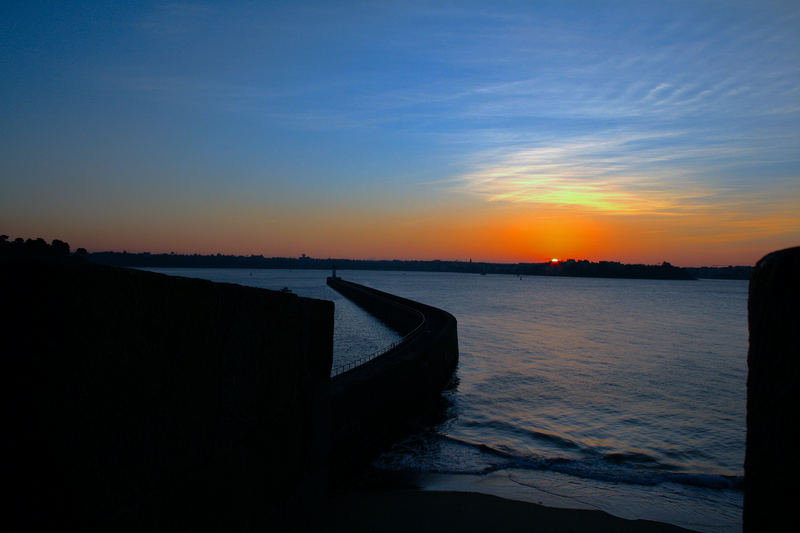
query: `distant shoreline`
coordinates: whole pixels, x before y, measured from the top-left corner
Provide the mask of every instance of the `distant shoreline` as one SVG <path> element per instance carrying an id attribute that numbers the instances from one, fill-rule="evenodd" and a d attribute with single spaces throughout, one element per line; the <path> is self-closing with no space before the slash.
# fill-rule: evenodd
<path id="1" fill-rule="evenodd" d="M 92 263 L 126 267 L 147 268 L 229 268 L 274 269 L 355 270 L 445 272 L 483 274 L 497 274 L 638 279 L 692 280 L 700 278 L 748 280 L 753 268 L 749 266 L 710 267 L 677 267 L 665 262 L 659 265 L 627 264 L 609 261 L 591 262 L 585 260 L 537 263 L 501 263 L 439 260 L 384 260 L 322 259 L 303 256 L 299 258 L 266 257 L 259 255 L 242 256 L 217 254 L 211 255 L 163 254 L 115 252 L 95 252 L 87 255 Z"/>

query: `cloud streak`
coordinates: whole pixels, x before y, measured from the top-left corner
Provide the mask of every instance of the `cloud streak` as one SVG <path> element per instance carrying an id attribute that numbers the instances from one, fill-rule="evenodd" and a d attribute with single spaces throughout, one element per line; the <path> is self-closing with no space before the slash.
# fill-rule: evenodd
<path id="1" fill-rule="evenodd" d="M 553 207 L 578 207 L 603 213 L 621 215 L 686 215 L 700 213 L 719 206 L 722 197 L 730 194 L 732 188 L 721 185 L 713 185 L 697 176 L 704 171 L 711 172 L 728 161 L 736 149 L 730 145 L 684 146 L 686 133 L 677 131 L 660 134 L 611 132 L 528 147 L 496 151 L 490 155 L 473 170 L 452 181 L 450 186 L 482 197 L 491 202 L 520 202 Z M 737 157 L 744 155 L 738 150 Z"/>

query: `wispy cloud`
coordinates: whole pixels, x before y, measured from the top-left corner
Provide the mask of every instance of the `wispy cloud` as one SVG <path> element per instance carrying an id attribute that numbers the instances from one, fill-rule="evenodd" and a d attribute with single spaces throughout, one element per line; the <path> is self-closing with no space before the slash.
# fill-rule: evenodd
<path id="1" fill-rule="evenodd" d="M 731 188 L 702 179 L 702 174 L 717 171 L 729 161 L 735 149 L 729 144 L 686 145 L 685 131 L 661 133 L 622 133 L 614 132 L 548 143 L 543 142 L 531 147 L 500 150 L 486 155 L 485 160 L 476 164 L 474 170 L 458 177 L 450 185 L 464 191 L 479 195 L 492 202 L 507 201 L 561 207 L 577 206 L 610 214 L 631 215 L 649 214 L 668 215 L 697 214 L 720 204 L 721 197 L 731 192 Z"/>

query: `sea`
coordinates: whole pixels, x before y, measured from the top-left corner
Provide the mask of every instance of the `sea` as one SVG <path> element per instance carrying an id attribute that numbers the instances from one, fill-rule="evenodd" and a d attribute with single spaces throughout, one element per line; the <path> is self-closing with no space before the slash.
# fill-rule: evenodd
<path id="1" fill-rule="evenodd" d="M 618 517 L 666 522 L 702 532 L 741 531 L 743 469 L 746 427 L 747 281 L 724 280 L 673 281 L 376 271 L 339 271 L 341 278 L 445 309 L 457 318 L 460 357 L 453 387 L 444 392 L 445 421 L 404 440 L 375 460 L 374 468 L 414 475 L 423 489 L 473 491 L 557 507 L 603 510 Z M 324 284 L 329 271 L 298 270 L 188 269 L 150 269 L 167 274 L 274 289 L 289 288 L 298 295 L 335 301 L 334 367 L 377 351 L 398 340 L 398 335 Z"/>

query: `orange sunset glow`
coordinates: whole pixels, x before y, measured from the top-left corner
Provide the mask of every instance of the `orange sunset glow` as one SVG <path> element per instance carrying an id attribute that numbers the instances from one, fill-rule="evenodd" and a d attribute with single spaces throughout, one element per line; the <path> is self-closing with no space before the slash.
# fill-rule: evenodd
<path id="1" fill-rule="evenodd" d="M 364 13 L 305 11 L 301 6 L 257 9 L 174 6 L 98 11 L 82 33 L 36 9 L 18 13 L 13 32 L 6 35 L 5 91 L 0 196 L 0 225 L 5 235 L 62 239 L 95 252 L 101 250 L 394 259 L 470 259 L 501 262 L 544 262 L 553 257 L 683 265 L 752 264 L 766 252 L 800 243 L 800 115 L 797 92 L 800 42 L 791 15 L 739 12 L 752 30 L 731 33 L 722 21 L 696 32 L 696 21 L 717 19 L 655 10 L 649 14 L 660 38 L 630 22 L 613 30 L 605 24 L 568 24 L 560 10 L 512 15 L 520 26 L 502 24 L 504 9 L 486 16 L 457 16 L 461 29 L 453 35 L 447 10 L 366 9 Z M 36 41 L 36 62 L 29 61 L 31 35 L 40 30 L 53 38 Z M 227 29 L 208 41 L 205 29 L 218 24 Z M 116 27 L 110 45 L 99 28 Z M 553 17 L 547 31 L 532 22 Z"/>

